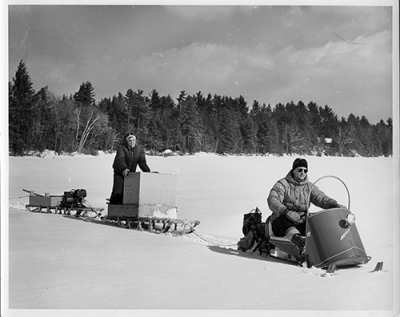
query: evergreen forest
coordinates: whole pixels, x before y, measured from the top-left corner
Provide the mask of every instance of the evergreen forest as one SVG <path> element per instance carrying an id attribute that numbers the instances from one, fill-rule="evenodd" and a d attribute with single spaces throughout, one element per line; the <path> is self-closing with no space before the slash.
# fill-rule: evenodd
<path id="1" fill-rule="evenodd" d="M 23 155 L 37 151 L 52 150 L 58 153 L 73 152 L 95 154 L 99 151 L 114 151 L 127 131 L 135 133 L 139 142 L 151 153 L 156 154 L 168 149 L 179 153 L 212 152 L 222 154 L 300 154 L 346 156 L 392 156 L 392 119 L 381 120 L 375 124 L 371 124 L 364 115 L 360 117 L 351 114 L 346 118 L 337 116 L 332 108 L 327 105 L 321 106 L 312 101 L 305 103 L 303 101 L 279 103 L 273 106 L 264 104 L 255 100 L 250 104 L 241 96 L 235 97 L 206 94 L 200 91 L 193 95 L 188 94 L 182 90 L 175 100 L 170 95 L 162 96 L 155 89 L 146 95 L 144 91 L 139 89 L 131 89 L 95 102 L 95 89 L 90 81 L 83 82 L 77 91 L 70 95 L 56 96 L 45 87 L 35 91 L 25 63 L 21 60 L 14 76 L 9 84 L 9 155 Z"/>

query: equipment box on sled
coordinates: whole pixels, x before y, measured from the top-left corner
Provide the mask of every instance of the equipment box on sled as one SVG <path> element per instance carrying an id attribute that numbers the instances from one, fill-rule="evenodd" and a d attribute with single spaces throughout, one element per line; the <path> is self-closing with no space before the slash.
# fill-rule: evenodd
<path id="1" fill-rule="evenodd" d="M 130 204 L 132 205 L 113 204 L 109 204 L 108 207 L 108 217 L 138 217 L 138 207 L 139 206 Z"/>
<path id="2" fill-rule="evenodd" d="M 159 173 L 137 173 L 130 173 L 124 180 L 123 205 L 108 205 L 108 217 L 145 217 L 168 218 L 177 218 L 176 195 L 176 175 Z"/>
<path id="3" fill-rule="evenodd" d="M 62 200 L 63 196 L 47 195 L 30 194 L 29 197 L 29 203 L 28 205 L 32 206 L 45 207 L 50 208 L 54 208 L 58 206 Z"/>

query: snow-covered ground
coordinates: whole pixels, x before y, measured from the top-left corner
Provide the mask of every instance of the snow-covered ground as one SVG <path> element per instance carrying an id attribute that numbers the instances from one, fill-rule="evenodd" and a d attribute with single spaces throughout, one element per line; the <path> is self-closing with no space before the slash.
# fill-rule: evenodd
<path id="1" fill-rule="evenodd" d="M 369 310 L 391 311 L 393 302 L 394 248 L 399 246 L 393 238 L 393 229 L 398 227 L 394 206 L 393 174 L 394 170 L 392 158 L 353 158 L 307 157 L 309 164 L 309 176 L 312 181 L 323 175 L 336 175 L 345 182 L 350 191 L 350 209 L 355 213 L 357 226 L 368 255 L 373 259 L 361 268 L 340 270 L 330 277 L 323 277 L 320 270 L 303 268 L 253 256 L 242 256 L 233 250 L 235 242 L 241 237 L 242 214 L 258 206 L 263 211 L 264 219 L 270 214 L 266 202 L 269 190 L 276 181 L 286 175 L 295 157 L 255 156 L 222 156 L 201 153 L 193 156 L 147 157 L 152 170 L 176 173 L 178 177 L 177 201 L 180 218 L 197 219 L 201 222 L 195 234 L 182 237 L 167 236 L 88 223 L 56 215 L 29 213 L 23 209 L 28 199 L 22 189 L 30 189 L 40 193 L 62 194 L 67 189 L 86 188 L 91 206 L 106 207 L 105 199 L 109 197 L 112 185 L 112 154 L 102 154 L 98 156 L 22 157 L 11 157 L 9 163 L 9 192 L 10 198 L 9 227 L 10 237 L 9 268 L 9 303 L 11 308 L 49 308 L 60 309 L 79 308 L 102 309 L 252 309 L 275 310 Z M 347 206 L 348 202 L 345 187 L 335 179 L 325 179 L 318 183 L 322 190 Z M 384 261 L 383 272 L 369 273 L 378 261 Z"/>

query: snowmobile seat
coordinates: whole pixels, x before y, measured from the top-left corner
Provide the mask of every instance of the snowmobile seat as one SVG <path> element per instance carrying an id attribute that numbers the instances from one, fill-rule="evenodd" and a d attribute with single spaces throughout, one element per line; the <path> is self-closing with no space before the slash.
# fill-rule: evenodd
<path id="1" fill-rule="evenodd" d="M 303 257 L 302 256 L 302 250 L 300 250 L 296 244 L 294 244 L 288 236 L 280 237 L 277 236 L 273 233 L 271 221 L 270 217 L 267 217 L 265 229 L 266 231 L 266 235 L 268 242 L 274 246 L 276 256 L 286 258 L 292 258 L 296 261 L 302 262 Z"/>

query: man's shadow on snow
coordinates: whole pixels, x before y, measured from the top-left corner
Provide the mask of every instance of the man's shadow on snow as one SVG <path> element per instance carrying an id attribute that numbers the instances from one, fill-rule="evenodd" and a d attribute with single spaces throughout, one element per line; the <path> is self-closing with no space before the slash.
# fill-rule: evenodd
<path id="1" fill-rule="evenodd" d="M 264 256 L 260 255 L 258 251 L 253 252 L 251 251 L 245 252 L 229 248 L 227 248 L 219 246 L 214 246 L 210 245 L 212 246 L 207 246 L 209 250 L 222 254 L 236 256 L 250 259 L 254 260 L 254 259 L 263 261 L 280 263 L 297 266 L 297 264 L 288 260 L 280 259 L 268 256 Z"/>

